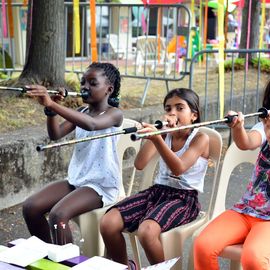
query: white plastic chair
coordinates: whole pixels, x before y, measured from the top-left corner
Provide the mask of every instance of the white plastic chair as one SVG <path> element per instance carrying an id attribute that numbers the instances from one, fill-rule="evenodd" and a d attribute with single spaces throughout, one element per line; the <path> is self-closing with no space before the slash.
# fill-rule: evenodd
<path id="1" fill-rule="evenodd" d="M 111 33 L 106 35 L 106 38 L 110 46 L 111 52 L 113 57 L 120 59 L 123 59 L 126 52 L 126 48 L 123 47 L 123 43 L 121 39 L 120 39 L 118 35 Z"/>
<path id="2" fill-rule="evenodd" d="M 205 133 L 209 135 L 210 141 L 210 159 L 213 163 L 215 172 L 213 178 L 213 185 L 210 200 L 209 207 L 206 212 L 201 211 L 197 219 L 189 223 L 175 228 L 161 234 L 161 240 L 165 256 L 165 260 L 171 259 L 177 257 L 182 257 L 183 250 L 185 241 L 197 228 L 201 226 L 209 220 L 209 212 L 213 197 L 215 184 L 219 165 L 222 147 L 222 139 L 220 133 L 213 129 L 205 127 L 201 127 L 200 131 Z M 158 161 L 158 154 L 151 161 L 144 170 L 143 173 L 142 185 L 141 190 L 142 190 L 152 185 L 153 178 L 156 165 Z M 136 233 L 136 231 L 132 233 L 124 232 L 129 234 L 134 257 L 134 258 L 141 269 L 141 262 L 139 254 Z M 180 259 L 175 265 L 172 269 L 182 269 L 182 260 Z"/>
<path id="3" fill-rule="evenodd" d="M 158 41 L 158 36 L 152 36 L 148 35 L 150 36 L 139 36 L 137 37 L 136 48 L 136 61 L 137 71 L 140 73 L 144 67 L 144 66 L 149 67 L 150 67 L 153 72 L 157 66 L 164 66 L 165 71 L 166 75 L 170 75 L 172 68 L 172 64 L 174 63 L 175 59 L 170 57 L 166 50 L 165 39 L 164 37 L 160 37 Z M 158 51 L 158 46 L 160 43 L 160 51 Z"/>
<path id="4" fill-rule="evenodd" d="M 81 235 L 84 240 L 83 244 L 81 249 L 83 254 L 88 257 L 97 256 L 103 256 L 105 247 L 102 237 L 100 233 L 99 223 L 101 218 L 105 213 L 110 206 L 106 206 L 108 207 L 99 208 L 83 214 L 75 218 L 75 222 L 79 225 Z M 129 135 L 121 134 L 119 139 L 117 149 L 118 147 L 118 153 L 120 165 L 120 169 L 123 173 L 122 166 L 124 158 L 124 154 L 128 148 L 134 149 L 136 155 L 140 148 L 141 141 L 132 141 Z M 124 198 L 126 196 L 130 195 L 135 175 L 135 167 L 131 174 L 130 178 L 129 187 L 127 192 L 125 192 L 123 182 L 122 178 L 120 189 L 120 193 L 119 200 Z M 122 128 L 126 128 L 135 126 L 139 123 L 137 121 L 129 119 L 124 119 L 123 123 Z"/>
<path id="5" fill-rule="evenodd" d="M 225 211 L 226 207 L 226 198 L 230 177 L 233 171 L 236 167 L 242 163 L 250 163 L 255 164 L 259 151 L 259 147 L 255 150 L 248 150 L 244 151 L 239 149 L 234 142 L 233 142 L 226 151 L 223 163 L 220 174 L 220 177 L 218 182 L 215 200 L 213 204 L 211 220 L 218 216 L 220 214 Z M 242 269 L 240 261 L 242 249 L 242 244 L 238 244 L 226 247 L 219 256 L 225 258 L 230 259 L 230 270 L 238 270 Z M 189 264 L 188 270 L 194 269 L 193 256 L 193 244 L 190 251 Z M 192 244 L 202 230 L 207 224 L 206 224 L 198 230 L 193 234 L 193 239 Z"/>

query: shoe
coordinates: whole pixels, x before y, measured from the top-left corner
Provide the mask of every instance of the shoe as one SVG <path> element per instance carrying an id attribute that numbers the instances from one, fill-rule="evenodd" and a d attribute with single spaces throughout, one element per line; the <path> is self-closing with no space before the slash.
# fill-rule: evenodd
<path id="1" fill-rule="evenodd" d="M 130 270 L 137 270 L 138 268 L 136 262 L 132 260 L 128 260 L 128 265 Z"/>

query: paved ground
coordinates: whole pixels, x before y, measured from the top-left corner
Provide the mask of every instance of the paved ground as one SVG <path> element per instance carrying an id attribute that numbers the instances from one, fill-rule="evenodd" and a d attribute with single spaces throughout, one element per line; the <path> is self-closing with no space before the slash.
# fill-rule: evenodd
<path id="1" fill-rule="evenodd" d="M 0 211 L 0 243 L 6 245 L 8 242 L 18 238 L 26 238 L 30 236 L 23 219 L 21 213 L 21 205 L 16 205 L 16 206 Z M 242 193 L 246 185 L 246 181 L 243 182 L 243 179 L 248 179 L 251 173 L 251 169 L 252 169 L 250 165 L 240 166 L 233 174 L 230 184 L 226 203 L 228 207 L 238 200 Z M 205 182 L 205 193 L 200 196 L 200 200 L 204 210 L 207 206 L 207 203 L 209 199 L 209 192 L 211 185 L 212 173 L 211 168 L 207 175 Z M 188 255 L 190 244 L 190 240 L 186 243 L 184 252 L 183 261 L 184 269 L 186 269 Z M 79 242 L 80 236 L 76 224 L 72 223 L 71 226 L 76 238 L 79 245 L 82 244 Z M 222 259 L 221 264 L 221 269 L 229 269 L 228 262 Z M 143 262 L 143 266 L 149 265 L 142 251 Z M 132 257 L 130 250 L 129 241 L 128 246 L 129 253 Z M 227 141 L 225 138 L 224 141 L 225 145 L 227 145 Z M 136 183 L 136 188 L 138 183 Z"/>

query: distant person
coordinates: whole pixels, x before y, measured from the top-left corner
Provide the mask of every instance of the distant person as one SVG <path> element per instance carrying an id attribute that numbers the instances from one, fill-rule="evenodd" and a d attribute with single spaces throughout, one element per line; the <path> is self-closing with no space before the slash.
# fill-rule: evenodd
<path id="1" fill-rule="evenodd" d="M 243 196 L 231 209 L 225 211 L 207 225 L 207 227 L 203 230 L 195 241 L 194 246 L 194 264 L 196 270 L 213 270 L 219 269 L 218 260 L 218 256 L 226 246 L 243 243 L 243 249 L 241 255 L 241 263 L 244 270 L 270 269 L 270 186 L 270 119 L 269 115 L 264 119 L 258 123 L 248 132 L 244 127 L 244 118 L 242 113 L 238 111 L 238 116 L 234 118 L 230 125 L 233 139 L 237 146 L 243 150 L 252 150 L 260 147 L 260 151 L 251 179 Z M 270 80 L 264 92 L 263 107 L 270 109 Z M 235 112 L 229 111 L 228 115 L 235 115 Z"/>
<path id="2" fill-rule="evenodd" d="M 171 41 L 174 36 L 174 33 L 172 27 L 170 26 L 167 31 L 167 39 L 168 43 Z"/>
<path id="3" fill-rule="evenodd" d="M 129 197 L 118 203 L 108 210 L 101 220 L 101 232 L 107 251 L 109 257 L 120 263 L 127 264 L 131 270 L 137 269 L 135 262 L 131 260 L 128 260 L 125 241 L 122 233 L 125 229 L 131 232 L 138 230 L 138 237 L 148 259 L 151 264 L 156 264 L 164 261 L 164 254 L 160 238 L 160 234 L 173 228 L 190 222 L 196 219 L 200 210 L 200 205 L 198 201 L 198 192 L 203 192 L 204 179 L 207 168 L 209 153 L 209 137 L 197 129 L 188 129 L 175 131 L 163 136 L 159 135 L 147 137 L 147 141 L 143 145 L 136 158 L 135 167 L 141 171 L 150 161 L 157 152 L 161 156 L 159 164 L 159 173 L 155 180 L 154 185 L 149 188 Z M 170 91 L 166 96 L 163 103 L 165 112 L 164 120 L 168 122 L 168 127 L 171 128 L 200 122 L 199 99 L 198 95 L 190 89 L 179 88 Z M 152 125 L 143 123 L 143 128 L 140 133 L 155 131 L 157 129 Z"/>
<path id="4" fill-rule="evenodd" d="M 112 136 L 97 140 L 82 142 L 75 145 L 72 157 L 69 165 L 67 180 L 52 182 L 36 193 L 30 196 L 23 204 L 23 215 L 30 233 L 49 243 L 63 244 L 72 242 L 72 235 L 68 223 L 70 219 L 84 213 L 116 202 L 118 197 L 120 184 L 120 175 L 121 175 L 117 153 L 117 144 L 118 136 Z M 89 106 L 82 107 L 77 110 L 65 107 L 59 104 L 60 95 L 50 97 L 45 87 L 38 85 L 29 85 L 27 94 L 31 97 L 36 98 L 40 104 L 44 106 L 44 111 L 47 117 L 47 127 L 49 136 L 51 140 L 57 140 L 65 136 L 74 130 L 77 139 L 93 136 L 99 134 L 119 131 L 123 118 L 122 111 L 117 108 L 119 104 L 118 99 L 119 95 L 121 78 L 118 69 L 110 63 L 92 63 L 83 75 L 81 81 L 81 90 L 89 95 L 82 100 Z M 60 124 L 57 115 L 60 116 L 66 120 Z M 48 221 L 46 217 L 48 213 Z"/>
<path id="5" fill-rule="evenodd" d="M 237 30 L 238 24 L 236 20 L 235 21 L 233 14 L 229 14 L 228 17 L 228 32 L 235 32 L 236 28 Z"/>

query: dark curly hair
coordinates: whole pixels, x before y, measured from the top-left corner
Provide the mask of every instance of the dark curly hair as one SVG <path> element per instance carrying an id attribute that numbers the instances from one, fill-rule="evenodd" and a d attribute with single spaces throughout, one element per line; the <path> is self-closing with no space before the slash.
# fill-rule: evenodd
<path id="1" fill-rule="evenodd" d="M 167 100 L 175 96 L 176 96 L 186 101 L 192 112 L 198 113 L 197 114 L 197 119 L 193 122 L 195 123 L 199 123 L 201 120 L 200 112 L 199 97 L 193 90 L 185 88 L 177 88 L 168 92 L 164 99 L 163 105 L 165 109 L 165 107 Z"/>
<path id="2" fill-rule="evenodd" d="M 113 85 L 113 91 L 110 96 L 108 100 L 108 104 L 114 107 L 119 107 L 119 99 L 121 83 L 121 76 L 119 71 L 113 64 L 109 63 L 94 62 L 90 64 L 87 69 L 91 68 L 92 69 L 102 70 L 104 71 L 103 75 L 107 78 L 109 84 Z"/>

